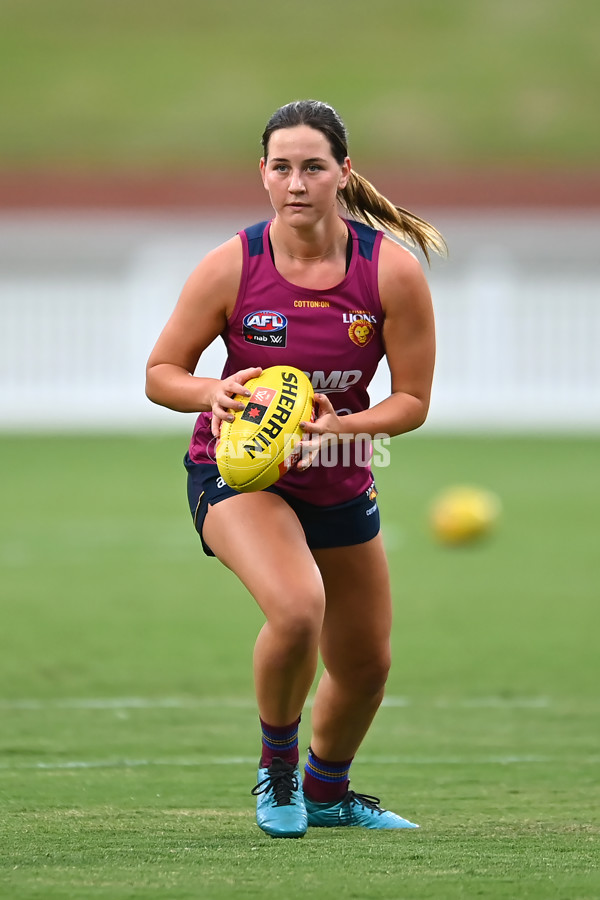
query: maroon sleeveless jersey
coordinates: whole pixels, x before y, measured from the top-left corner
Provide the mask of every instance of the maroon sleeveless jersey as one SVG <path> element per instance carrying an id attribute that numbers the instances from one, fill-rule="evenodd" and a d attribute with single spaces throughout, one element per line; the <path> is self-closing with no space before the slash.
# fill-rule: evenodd
<path id="1" fill-rule="evenodd" d="M 345 278 L 334 287 L 322 290 L 308 289 L 289 283 L 275 268 L 269 242 L 270 222 L 262 222 L 240 232 L 243 250 L 242 276 L 236 304 L 222 336 L 228 351 L 222 378 L 244 368 L 256 366 L 290 365 L 305 371 L 315 390 L 328 396 L 339 416 L 369 408 L 368 386 L 384 353 L 382 334 L 383 317 L 378 288 L 378 256 L 383 233 L 359 222 L 346 220 L 352 242 L 352 250 Z M 341 446 L 303 472 L 293 468 L 278 481 L 277 488 L 315 505 L 333 505 L 352 499 L 368 488 L 372 478 L 364 447 L 348 445 L 344 451 Z M 210 431 L 211 412 L 199 414 L 188 451 L 195 463 L 214 463 L 214 440 Z"/>

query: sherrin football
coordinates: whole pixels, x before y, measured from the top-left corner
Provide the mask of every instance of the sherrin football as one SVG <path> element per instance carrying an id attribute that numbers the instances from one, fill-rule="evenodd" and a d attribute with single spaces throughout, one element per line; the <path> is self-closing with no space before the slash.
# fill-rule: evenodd
<path id="1" fill-rule="evenodd" d="M 435 537 L 444 544 L 459 545 L 472 542 L 489 535 L 496 525 L 501 512 L 501 502 L 497 495 L 490 491 L 481 487 L 466 485 L 457 485 L 446 489 L 435 499 L 430 510 L 430 524 Z"/>
<path id="2" fill-rule="evenodd" d="M 262 490 L 275 483 L 299 458 L 298 444 L 302 436 L 300 421 L 310 421 L 313 415 L 313 388 L 307 376 L 297 368 L 279 365 L 267 368 L 259 377 L 249 380 L 244 386 L 252 392 L 249 398 L 236 394 L 235 399 L 245 403 L 245 408 L 235 412 L 233 422 L 222 422 L 219 439 L 216 448 L 216 460 L 220 474 L 229 486 L 241 492 L 250 492 Z"/>

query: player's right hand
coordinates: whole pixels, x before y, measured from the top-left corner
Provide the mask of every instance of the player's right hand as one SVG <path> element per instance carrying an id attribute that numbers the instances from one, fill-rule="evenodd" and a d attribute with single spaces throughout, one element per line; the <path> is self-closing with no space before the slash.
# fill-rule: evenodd
<path id="1" fill-rule="evenodd" d="M 223 421 L 233 422 L 234 412 L 244 409 L 245 403 L 233 399 L 236 394 L 247 397 L 252 394 L 245 386 L 246 382 L 253 378 L 258 377 L 263 371 L 261 367 L 251 367 L 239 371 L 218 382 L 211 397 L 211 410 L 212 414 L 211 425 L 211 430 L 213 437 L 218 438 L 220 434 L 221 425 Z"/>

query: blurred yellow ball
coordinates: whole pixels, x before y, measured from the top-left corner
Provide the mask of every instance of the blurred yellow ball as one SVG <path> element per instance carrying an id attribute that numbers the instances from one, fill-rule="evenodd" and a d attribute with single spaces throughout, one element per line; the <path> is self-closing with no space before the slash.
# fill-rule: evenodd
<path id="1" fill-rule="evenodd" d="M 487 535 L 493 530 L 501 511 L 501 504 L 497 495 L 490 491 L 476 486 L 453 486 L 442 492 L 433 502 L 430 512 L 430 525 L 436 538 L 446 544 L 463 544 L 477 540 Z"/>

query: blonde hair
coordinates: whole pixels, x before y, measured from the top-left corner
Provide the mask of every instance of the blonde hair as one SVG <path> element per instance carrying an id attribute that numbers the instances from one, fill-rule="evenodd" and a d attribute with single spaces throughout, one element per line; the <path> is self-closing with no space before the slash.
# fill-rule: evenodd
<path id="1" fill-rule="evenodd" d="M 383 195 L 365 178 L 353 170 L 345 187 L 339 193 L 340 201 L 350 215 L 359 218 L 367 224 L 373 226 L 382 226 L 394 235 L 412 245 L 420 248 L 428 262 L 430 262 L 430 250 L 442 255 L 447 255 L 447 245 L 441 233 L 430 223 L 404 208 L 395 205 Z"/>
<path id="2" fill-rule="evenodd" d="M 339 200 L 349 214 L 374 227 L 380 226 L 411 245 L 420 248 L 429 263 L 431 250 L 443 256 L 447 253 L 447 245 L 441 233 L 432 225 L 412 212 L 395 205 L 383 195 L 365 178 L 352 169 L 345 188 L 338 192 Z M 333 107 L 323 102 L 314 100 L 293 101 L 278 109 L 270 118 L 262 136 L 264 156 L 268 158 L 268 147 L 270 136 L 274 131 L 299 125 L 307 125 L 319 131 L 328 139 L 334 158 L 341 166 L 348 155 L 347 145 L 348 141 L 347 130 L 341 118 Z"/>

